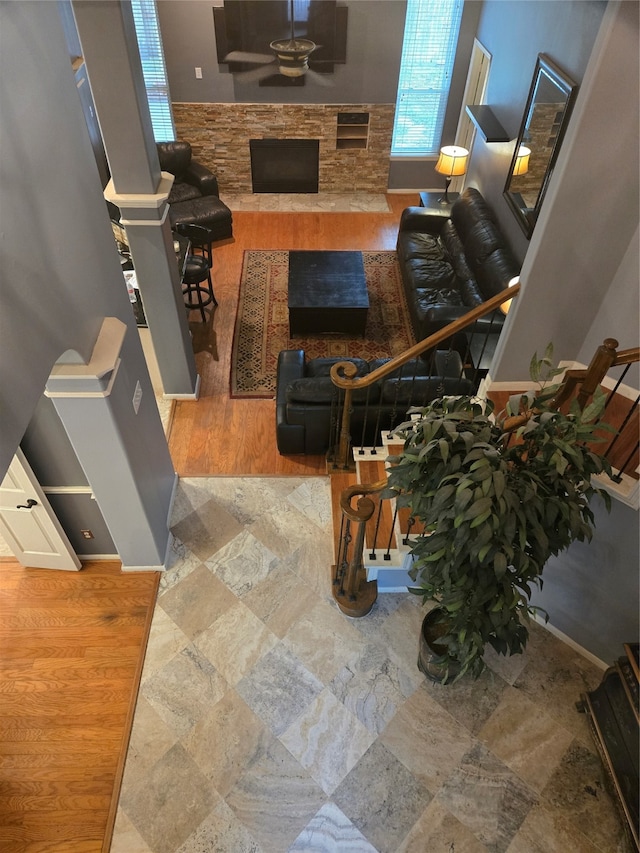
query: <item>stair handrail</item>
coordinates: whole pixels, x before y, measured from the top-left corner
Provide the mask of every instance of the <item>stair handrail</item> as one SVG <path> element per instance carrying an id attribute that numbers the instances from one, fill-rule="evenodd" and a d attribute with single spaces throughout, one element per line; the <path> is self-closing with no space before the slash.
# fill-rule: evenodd
<path id="1" fill-rule="evenodd" d="M 619 344 L 615 338 L 606 338 L 603 343 L 597 349 L 588 367 L 581 369 L 569 369 L 565 373 L 562 385 L 550 403 L 554 408 L 558 408 L 572 396 L 576 388 L 580 383 L 580 389 L 576 395 L 580 408 L 583 408 L 599 386 L 611 367 L 630 364 L 640 361 L 640 347 L 617 351 Z"/>
<path id="2" fill-rule="evenodd" d="M 633 364 L 640 361 L 640 348 L 638 347 L 617 351 L 619 343 L 615 338 L 606 338 L 603 343 L 596 350 L 587 368 L 572 368 L 565 371 L 563 378 L 555 395 L 548 403 L 549 407 L 557 410 L 575 395 L 580 409 L 584 408 L 602 382 L 611 367 Z M 514 430 L 525 424 L 530 416 L 526 414 L 513 416 L 505 421 L 505 426 L 509 431 Z"/>
<path id="3" fill-rule="evenodd" d="M 349 463 L 350 439 L 350 418 L 353 390 L 369 387 L 428 350 L 435 348 L 438 344 L 460 332 L 484 316 L 491 313 L 519 294 L 521 286 L 519 282 L 506 288 L 498 294 L 472 309 L 461 317 L 411 347 L 381 366 L 363 376 L 355 377 L 358 369 L 354 362 L 344 361 L 338 362 L 331 367 L 330 377 L 334 385 L 344 390 L 344 399 L 338 446 L 332 453 L 333 467 L 346 469 Z"/>
<path id="4" fill-rule="evenodd" d="M 377 597 L 377 586 L 375 582 L 365 581 L 363 555 L 366 524 L 373 515 L 376 506 L 369 495 L 382 491 L 386 485 L 386 479 L 371 484 L 356 484 L 348 487 L 341 492 L 340 503 L 343 523 L 341 527 L 336 563 L 332 572 L 332 591 L 334 599 L 340 610 L 348 616 L 355 617 L 366 615 L 374 604 Z M 349 526 L 352 521 L 356 526 L 356 534 L 352 537 Z M 351 501 L 355 496 L 359 496 L 356 507 L 352 506 Z M 353 542 L 350 555 L 348 546 Z M 346 518 L 347 528 L 343 527 Z"/>
<path id="5" fill-rule="evenodd" d="M 375 583 L 362 583 L 363 562 L 361 544 L 364 538 L 365 526 L 373 514 L 373 502 L 369 496 L 383 491 L 387 484 L 386 478 L 372 483 L 355 483 L 340 492 L 340 506 L 343 517 L 357 524 L 356 545 L 347 571 L 348 580 L 344 582 L 344 588 L 350 598 L 349 605 L 344 600 L 345 591 L 340 595 L 335 591 L 334 596 L 340 609 L 349 616 L 365 614 L 371 607 L 377 596 Z M 606 338 L 596 351 L 588 367 L 567 370 L 556 394 L 548 404 L 557 409 L 572 397 L 578 386 L 582 383 L 576 397 L 582 409 L 599 386 L 611 367 L 633 364 L 640 361 L 640 347 L 617 351 L 618 341 L 612 338 Z M 505 432 L 512 433 L 527 422 L 529 415 L 516 415 L 505 419 L 503 426 Z M 408 360 L 405 353 L 393 361 L 396 367 Z M 351 501 L 356 496 L 360 496 L 356 507 L 352 506 Z M 370 376 L 380 372 L 376 370 Z"/>
<path id="6" fill-rule="evenodd" d="M 365 496 L 382 491 L 386 486 L 387 482 L 386 478 L 373 483 L 367 484 L 354 484 L 343 489 L 340 495 L 340 504 L 343 514 L 352 521 L 359 522 L 364 519 L 366 521 L 371 517 L 372 513 L 369 513 L 365 519 L 365 514 L 359 504 L 355 509 L 351 504 L 351 499 L 357 495 Z M 368 512 L 368 506 L 365 511 Z"/>

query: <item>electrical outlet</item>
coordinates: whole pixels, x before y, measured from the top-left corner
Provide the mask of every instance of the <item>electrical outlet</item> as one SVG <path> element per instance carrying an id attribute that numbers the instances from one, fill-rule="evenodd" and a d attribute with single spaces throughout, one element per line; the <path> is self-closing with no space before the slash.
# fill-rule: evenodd
<path id="1" fill-rule="evenodd" d="M 195 67 L 195 75 L 196 79 L 202 79 L 202 68 L 200 67 Z"/>
<path id="2" fill-rule="evenodd" d="M 88 540 L 95 538 L 94 537 L 94 535 L 90 529 L 82 529 L 81 531 L 82 537 Z"/>
<path id="3" fill-rule="evenodd" d="M 137 381 L 134 391 L 134 395 L 132 400 L 134 411 L 137 414 L 139 410 L 140 404 L 142 397 L 142 389 L 139 381 Z"/>

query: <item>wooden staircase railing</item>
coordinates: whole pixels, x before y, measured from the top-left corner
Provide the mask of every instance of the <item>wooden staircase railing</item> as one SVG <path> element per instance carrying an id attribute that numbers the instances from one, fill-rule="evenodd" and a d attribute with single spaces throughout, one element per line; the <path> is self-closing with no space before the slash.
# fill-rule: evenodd
<path id="1" fill-rule="evenodd" d="M 342 612 L 351 617 L 360 617 L 366 615 L 371 609 L 377 598 L 377 583 L 366 579 L 363 560 L 366 526 L 374 514 L 376 508 L 373 496 L 380 493 L 386 484 L 386 478 L 376 483 L 351 486 L 343 491 L 340 500 L 342 516 L 339 544 L 337 551 L 336 563 L 332 568 L 332 594 Z M 359 496 L 356 506 L 352 506 L 352 498 Z M 352 525 L 356 531 L 353 536 Z"/>
<path id="2" fill-rule="evenodd" d="M 352 617 L 364 616 L 370 611 L 378 596 L 377 569 L 371 568 L 376 565 L 385 570 L 385 559 L 391 558 L 394 570 L 404 579 L 406 589 L 412 539 L 424 533 L 407 510 L 395 511 L 384 505 L 391 503 L 380 499 L 380 495 L 386 485 L 385 452 L 376 459 L 358 463 L 361 473 L 371 480 L 367 483 L 355 483 L 339 493 L 342 516 L 339 538 L 336 547 L 336 564 L 332 568 L 332 592 L 340 611 Z M 608 337 L 597 350 L 588 368 L 567 370 L 557 394 L 552 403 L 558 409 L 574 397 L 583 409 L 613 366 L 624 366 L 624 372 L 616 381 L 608 396 L 605 412 L 614 400 L 631 364 L 640 361 L 640 348 L 617 351 L 618 341 Z M 627 396 L 630 406 L 621 408 L 618 404 L 615 418 L 617 433 L 604 452 L 608 457 L 613 446 L 623 437 L 622 463 L 614 465 L 621 472 L 612 479 L 620 478 L 630 463 L 630 475 L 638 477 L 638 397 L 633 400 Z M 515 430 L 524 423 L 521 418 L 515 417 L 509 420 L 509 430 Z M 357 497 L 355 508 L 351 502 Z M 594 452 L 603 452 L 598 446 Z M 396 365 L 404 363 L 396 359 Z M 385 439 L 390 444 L 394 439 Z"/>
<path id="3" fill-rule="evenodd" d="M 353 390 L 370 387 L 391 374 L 410 361 L 461 333 L 479 319 L 499 309 L 502 304 L 509 301 L 518 295 L 521 285 L 516 283 L 467 313 L 462 317 L 421 341 L 401 354 L 365 376 L 356 377 L 357 367 L 351 362 L 340 362 L 332 366 L 330 373 L 333 384 L 344 391 L 344 397 L 337 444 L 330 449 L 327 455 L 327 464 L 329 472 L 348 470 L 351 466 L 350 454 L 351 444 L 351 425 L 350 420 Z"/>

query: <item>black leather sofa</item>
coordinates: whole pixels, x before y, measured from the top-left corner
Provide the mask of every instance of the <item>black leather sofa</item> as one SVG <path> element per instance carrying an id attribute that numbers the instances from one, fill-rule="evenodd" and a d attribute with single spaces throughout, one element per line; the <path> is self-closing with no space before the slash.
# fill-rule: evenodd
<path id="1" fill-rule="evenodd" d="M 213 241 L 228 239 L 233 236 L 232 211 L 219 199 L 219 190 L 217 178 L 209 169 L 192 159 L 191 145 L 186 142 L 165 142 L 156 144 L 161 170 L 174 175 L 175 179 L 168 199 L 171 227 L 175 230 L 178 225 L 188 225 L 193 224 L 205 227 L 211 232 Z"/>
<path id="2" fill-rule="evenodd" d="M 377 359 L 369 362 L 355 358 L 317 358 L 306 361 L 304 350 L 282 350 L 278 356 L 276 396 L 276 429 L 278 450 L 282 454 L 325 454 L 331 442 L 332 425 L 341 413 L 343 395 L 330 379 L 330 368 L 340 360 L 356 363 L 359 376 L 367 375 L 390 359 Z M 354 391 L 352 399 L 351 436 L 353 445 L 380 445 L 380 431 L 391 429 L 406 419 L 407 410 L 443 395 L 461 395 L 473 393 L 472 383 L 462 374 L 462 362 L 456 352 L 437 352 L 435 358 L 429 362 L 418 360 L 408 362 L 389 376 L 369 388 Z"/>
<path id="3" fill-rule="evenodd" d="M 501 233 L 493 213 L 478 190 L 468 187 L 452 205 L 450 217 L 419 207 L 406 208 L 402 213 L 397 241 L 397 252 L 410 316 L 416 340 L 420 341 L 452 322 L 507 287 L 510 280 L 519 274 L 519 267 Z M 476 321 L 469 331 L 499 335 L 505 318 L 499 310 Z"/>

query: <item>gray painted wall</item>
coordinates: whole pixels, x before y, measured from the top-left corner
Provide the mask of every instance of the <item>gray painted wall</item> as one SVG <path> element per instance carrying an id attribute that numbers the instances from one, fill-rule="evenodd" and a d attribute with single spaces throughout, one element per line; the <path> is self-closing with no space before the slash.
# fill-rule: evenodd
<path id="1" fill-rule="evenodd" d="M 590 361 L 593 343 L 615 336 L 623 348 L 637 346 L 640 339 L 638 309 L 638 230 L 640 189 L 637 127 L 639 123 L 639 7 L 635 2 L 609 3 L 583 78 L 572 117 L 522 269 L 523 291 L 509 315 L 492 372 L 494 379 L 512 382 L 528 378 L 529 356 L 552 340 L 558 359 Z M 536 601 L 548 608 L 554 625 L 608 662 L 618 657 L 622 642 L 638 638 L 638 513 L 614 500 L 610 516 L 597 507 L 597 529 L 591 546 L 576 543 L 549 564 L 549 581 Z"/>
<path id="2" fill-rule="evenodd" d="M 602 328 L 612 330 L 612 336 L 619 341 L 621 348 L 627 348 L 638 344 L 639 336 L 638 324 L 640 316 L 640 291 L 637 285 L 640 280 L 640 231 L 636 229 L 613 280 L 603 295 L 597 316 L 586 335 L 576 359 L 579 363 L 588 364 L 595 351 L 603 342 Z M 636 364 L 631 366 L 625 378 L 625 383 L 636 389 L 640 387 L 640 365 Z"/>
<path id="3" fill-rule="evenodd" d="M 513 142 L 488 144 L 476 134 L 465 184 L 478 187 L 492 207 L 516 255 L 522 260 L 528 249 L 528 241 L 502 196 L 515 142 L 520 127 L 538 53 L 546 53 L 578 84 L 583 79 L 606 6 L 606 0 L 484 0 L 476 37 L 492 56 L 486 99 Z"/>
<path id="4" fill-rule="evenodd" d="M 327 88 L 310 81 L 302 88 L 261 87 L 256 83 L 240 83 L 216 63 L 215 34 L 211 4 L 206 0 L 163 0 L 158 7 L 172 100 L 179 102 L 270 103 L 395 103 L 405 22 L 406 0 L 344 0 L 348 8 L 347 59 L 346 65 L 337 65 L 330 78 L 333 85 Z M 455 136 L 471 50 L 482 3 L 476 0 L 466 4 L 442 138 L 450 143 Z M 389 187 L 395 189 L 440 186 L 443 180 L 432 171 L 436 158 L 420 159 L 400 158 L 390 164 Z M 202 67 L 202 80 L 195 79 L 195 66 Z"/>
<path id="5" fill-rule="evenodd" d="M 135 503 L 142 511 L 130 511 L 127 493 L 114 483 L 119 530 L 128 529 L 127 545 L 129 565 L 149 565 L 147 558 L 139 557 L 138 542 L 151 539 L 154 553 L 163 554 L 168 540 L 167 521 L 174 477 L 173 469 L 114 243 L 109 219 L 56 4 L 47 2 L 0 3 L 0 184 L 3 199 L 0 208 L 0 396 L 2 427 L 0 434 L 0 479 L 39 405 L 51 370 L 56 361 L 88 362 L 104 317 L 116 317 L 127 326 L 122 352 L 122 375 L 142 387 L 143 403 L 133 425 L 131 396 L 113 401 L 115 423 L 130 425 L 109 443 L 97 444 L 90 434 L 86 438 L 88 450 L 68 457 L 68 468 L 49 473 L 64 482 L 79 479 L 78 462 L 87 473 L 91 456 L 99 457 L 107 471 L 112 457 L 126 458 L 136 483 Z M 60 434 L 52 432 L 49 450 L 53 454 Z M 113 520 L 101 505 L 107 523 Z"/>
<path id="6" fill-rule="evenodd" d="M 262 103 L 395 103 L 406 6 L 405 0 L 346 0 L 342 5 L 348 6 L 347 64 L 337 65 L 331 79 L 334 85 L 327 87 L 308 81 L 301 88 L 261 87 L 256 83 L 240 83 L 217 62 L 212 6 L 211 0 L 163 0 L 158 7 L 171 96 L 175 102 Z M 195 66 L 202 67 L 202 80 L 195 79 Z"/>
<path id="7" fill-rule="evenodd" d="M 611 663 L 621 655 L 623 642 L 636 642 L 639 636 L 638 619 L 639 586 L 638 579 L 638 555 L 640 551 L 637 511 L 615 502 L 611 514 L 607 513 L 600 498 L 593 500 L 592 508 L 597 521 L 594 536 L 590 543 L 577 542 L 557 558 L 551 558 L 545 567 L 543 590 L 534 595 L 534 602 L 548 611 L 551 624 L 605 662 Z"/>

